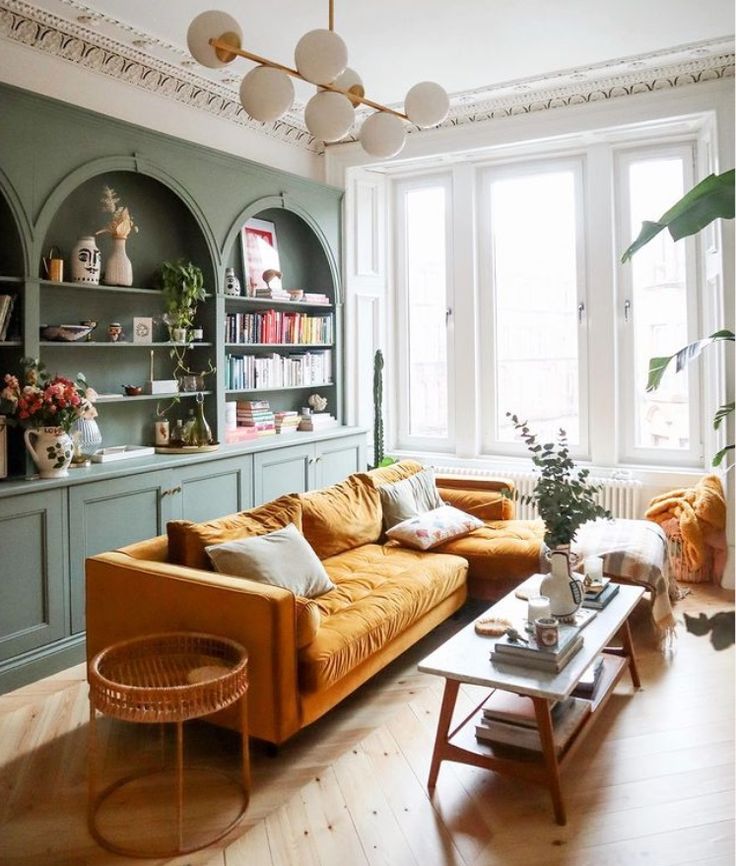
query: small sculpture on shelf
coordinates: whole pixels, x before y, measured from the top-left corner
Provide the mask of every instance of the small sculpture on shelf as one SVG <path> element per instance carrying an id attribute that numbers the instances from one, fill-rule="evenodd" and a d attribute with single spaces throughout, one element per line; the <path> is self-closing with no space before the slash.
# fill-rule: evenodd
<path id="1" fill-rule="evenodd" d="M 104 280 L 107 285 L 131 286 L 133 282 L 132 264 L 126 253 L 126 241 L 131 232 L 138 232 L 138 228 L 135 224 L 127 208 L 119 205 L 119 197 L 112 188 L 105 185 L 101 202 L 103 213 L 111 214 L 110 221 L 106 227 L 98 231 L 95 235 L 108 234 L 112 237 L 113 248 L 106 262 Z"/>
<path id="2" fill-rule="evenodd" d="M 123 329 L 120 323 L 116 322 L 110 322 L 107 327 L 107 331 L 108 339 L 112 342 L 125 342 L 125 337 Z"/>
<path id="3" fill-rule="evenodd" d="M 327 399 L 316 393 L 309 396 L 307 402 L 312 411 L 316 413 L 323 412 L 327 406 Z"/>
<path id="4" fill-rule="evenodd" d="M 72 281 L 84 283 L 95 286 L 99 284 L 101 265 L 100 252 L 93 235 L 88 235 L 80 238 L 72 249 L 71 258 L 71 271 Z"/>
<path id="5" fill-rule="evenodd" d="M 224 293 L 227 296 L 241 296 L 241 284 L 239 278 L 236 276 L 234 268 L 228 267 L 225 272 Z"/>

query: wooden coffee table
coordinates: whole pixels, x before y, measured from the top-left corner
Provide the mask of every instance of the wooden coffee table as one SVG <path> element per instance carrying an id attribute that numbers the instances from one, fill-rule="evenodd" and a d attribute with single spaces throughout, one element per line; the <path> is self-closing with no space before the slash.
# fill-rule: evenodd
<path id="1" fill-rule="evenodd" d="M 627 668 L 636 689 L 640 685 L 628 619 L 644 591 L 641 587 L 622 585 L 613 600 L 583 630 L 584 642 L 582 647 L 558 674 L 508 665 L 496 665 L 488 658 L 496 638 L 477 635 L 471 623 L 417 665 L 420 671 L 444 677 L 446 681 L 428 781 L 429 790 L 434 789 L 442 760 L 449 760 L 492 770 L 545 786 L 551 793 L 555 818 L 558 824 L 565 825 L 566 817 L 560 783 L 560 771 L 569 760 Z M 533 702 L 542 748 L 541 754 L 529 751 L 502 749 L 475 739 L 475 725 L 490 694 L 464 719 L 451 729 L 456 700 L 461 682 L 512 692 L 530 697 Z M 555 748 L 550 710 L 553 703 L 569 696 L 588 667 L 601 652 L 604 658 L 604 669 L 588 714 L 583 717 L 578 728 L 559 752 Z M 521 629 L 526 619 L 526 603 L 511 592 L 485 613 L 506 617 Z M 621 646 L 609 646 L 614 638 Z"/>

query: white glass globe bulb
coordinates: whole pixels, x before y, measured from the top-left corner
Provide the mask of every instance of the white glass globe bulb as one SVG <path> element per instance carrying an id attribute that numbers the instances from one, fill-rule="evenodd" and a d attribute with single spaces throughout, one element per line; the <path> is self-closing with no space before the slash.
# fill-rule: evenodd
<path id="1" fill-rule="evenodd" d="M 320 91 L 309 100 L 305 108 L 304 117 L 307 128 L 314 137 L 326 142 L 336 141 L 344 137 L 351 129 L 354 119 L 354 110 L 348 98 L 341 94 L 328 91 Z"/>
<path id="2" fill-rule="evenodd" d="M 283 116 L 292 106 L 294 99 L 294 88 L 289 76 L 282 71 L 264 66 L 257 66 L 244 77 L 240 87 L 240 99 L 244 109 L 253 119 L 263 122 L 272 122 Z"/>
<path id="3" fill-rule="evenodd" d="M 418 126 L 424 128 L 438 125 L 447 117 L 449 110 L 449 97 L 443 88 L 436 83 L 427 81 L 416 84 L 409 91 L 405 99 L 405 112 L 409 119 Z"/>
<path id="4" fill-rule="evenodd" d="M 295 62 L 298 72 L 308 81 L 315 84 L 330 84 L 346 69 L 348 57 L 346 45 L 339 35 L 329 30 L 317 29 L 304 34 L 298 42 L 295 51 Z"/>
<path id="5" fill-rule="evenodd" d="M 406 132 L 403 121 L 395 115 L 379 111 L 369 116 L 362 125 L 359 136 L 360 143 L 365 151 L 372 156 L 383 158 L 390 158 L 397 155 L 403 148 L 406 140 Z"/>
<path id="6" fill-rule="evenodd" d="M 353 105 L 356 106 L 361 102 L 355 96 L 364 97 L 365 91 L 362 80 L 358 73 L 349 67 L 347 67 L 332 83 L 333 86 L 345 91 L 349 92 L 348 98 Z"/>
<path id="7" fill-rule="evenodd" d="M 227 53 L 210 45 L 208 40 L 215 38 L 226 42 L 236 48 L 240 48 L 242 41 L 242 32 L 236 20 L 227 13 L 219 11 L 206 11 L 195 17 L 190 24 L 187 33 L 187 45 L 192 56 L 201 64 L 210 68 L 220 68 L 226 66 L 234 59 L 236 55 Z"/>

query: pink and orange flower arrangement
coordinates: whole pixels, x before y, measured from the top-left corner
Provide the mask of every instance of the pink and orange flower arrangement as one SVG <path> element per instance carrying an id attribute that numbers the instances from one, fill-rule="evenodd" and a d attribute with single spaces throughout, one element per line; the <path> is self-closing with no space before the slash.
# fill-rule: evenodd
<path id="1" fill-rule="evenodd" d="M 0 411 L 7 415 L 10 423 L 33 428 L 48 427 L 61 428 L 67 433 L 78 418 L 96 418 L 97 411 L 93 404 L 98 394 L 89 386 L 83 374 L 79 373 L 75 381 L 59 375 L 53 377 L 48 373 L 44 364 L 36 359 L 26 358 L 22 361 L 23 373 L 20 379 L 11 373 L 4 376 L 4 386 L 0 393 Z"/>

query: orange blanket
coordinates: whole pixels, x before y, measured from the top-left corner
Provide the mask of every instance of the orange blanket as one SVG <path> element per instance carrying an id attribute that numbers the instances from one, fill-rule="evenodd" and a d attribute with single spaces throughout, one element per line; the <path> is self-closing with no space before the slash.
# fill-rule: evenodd
<path id="1" fill-rule="evenodd" d="M 705 559 L 707 546 L 711 546 L 717 549 L 721 547 L 726 523 L 726 502 L 720 479 L 715 474 L 703 477 L 694 487 L 674 490 L 656 497 L 651 502 L 645 514 L 645 518 L 661 524 L 673 518 L 678 519 L 685 560 L 688 568 L 695 570 L 701 567 Z"/>

